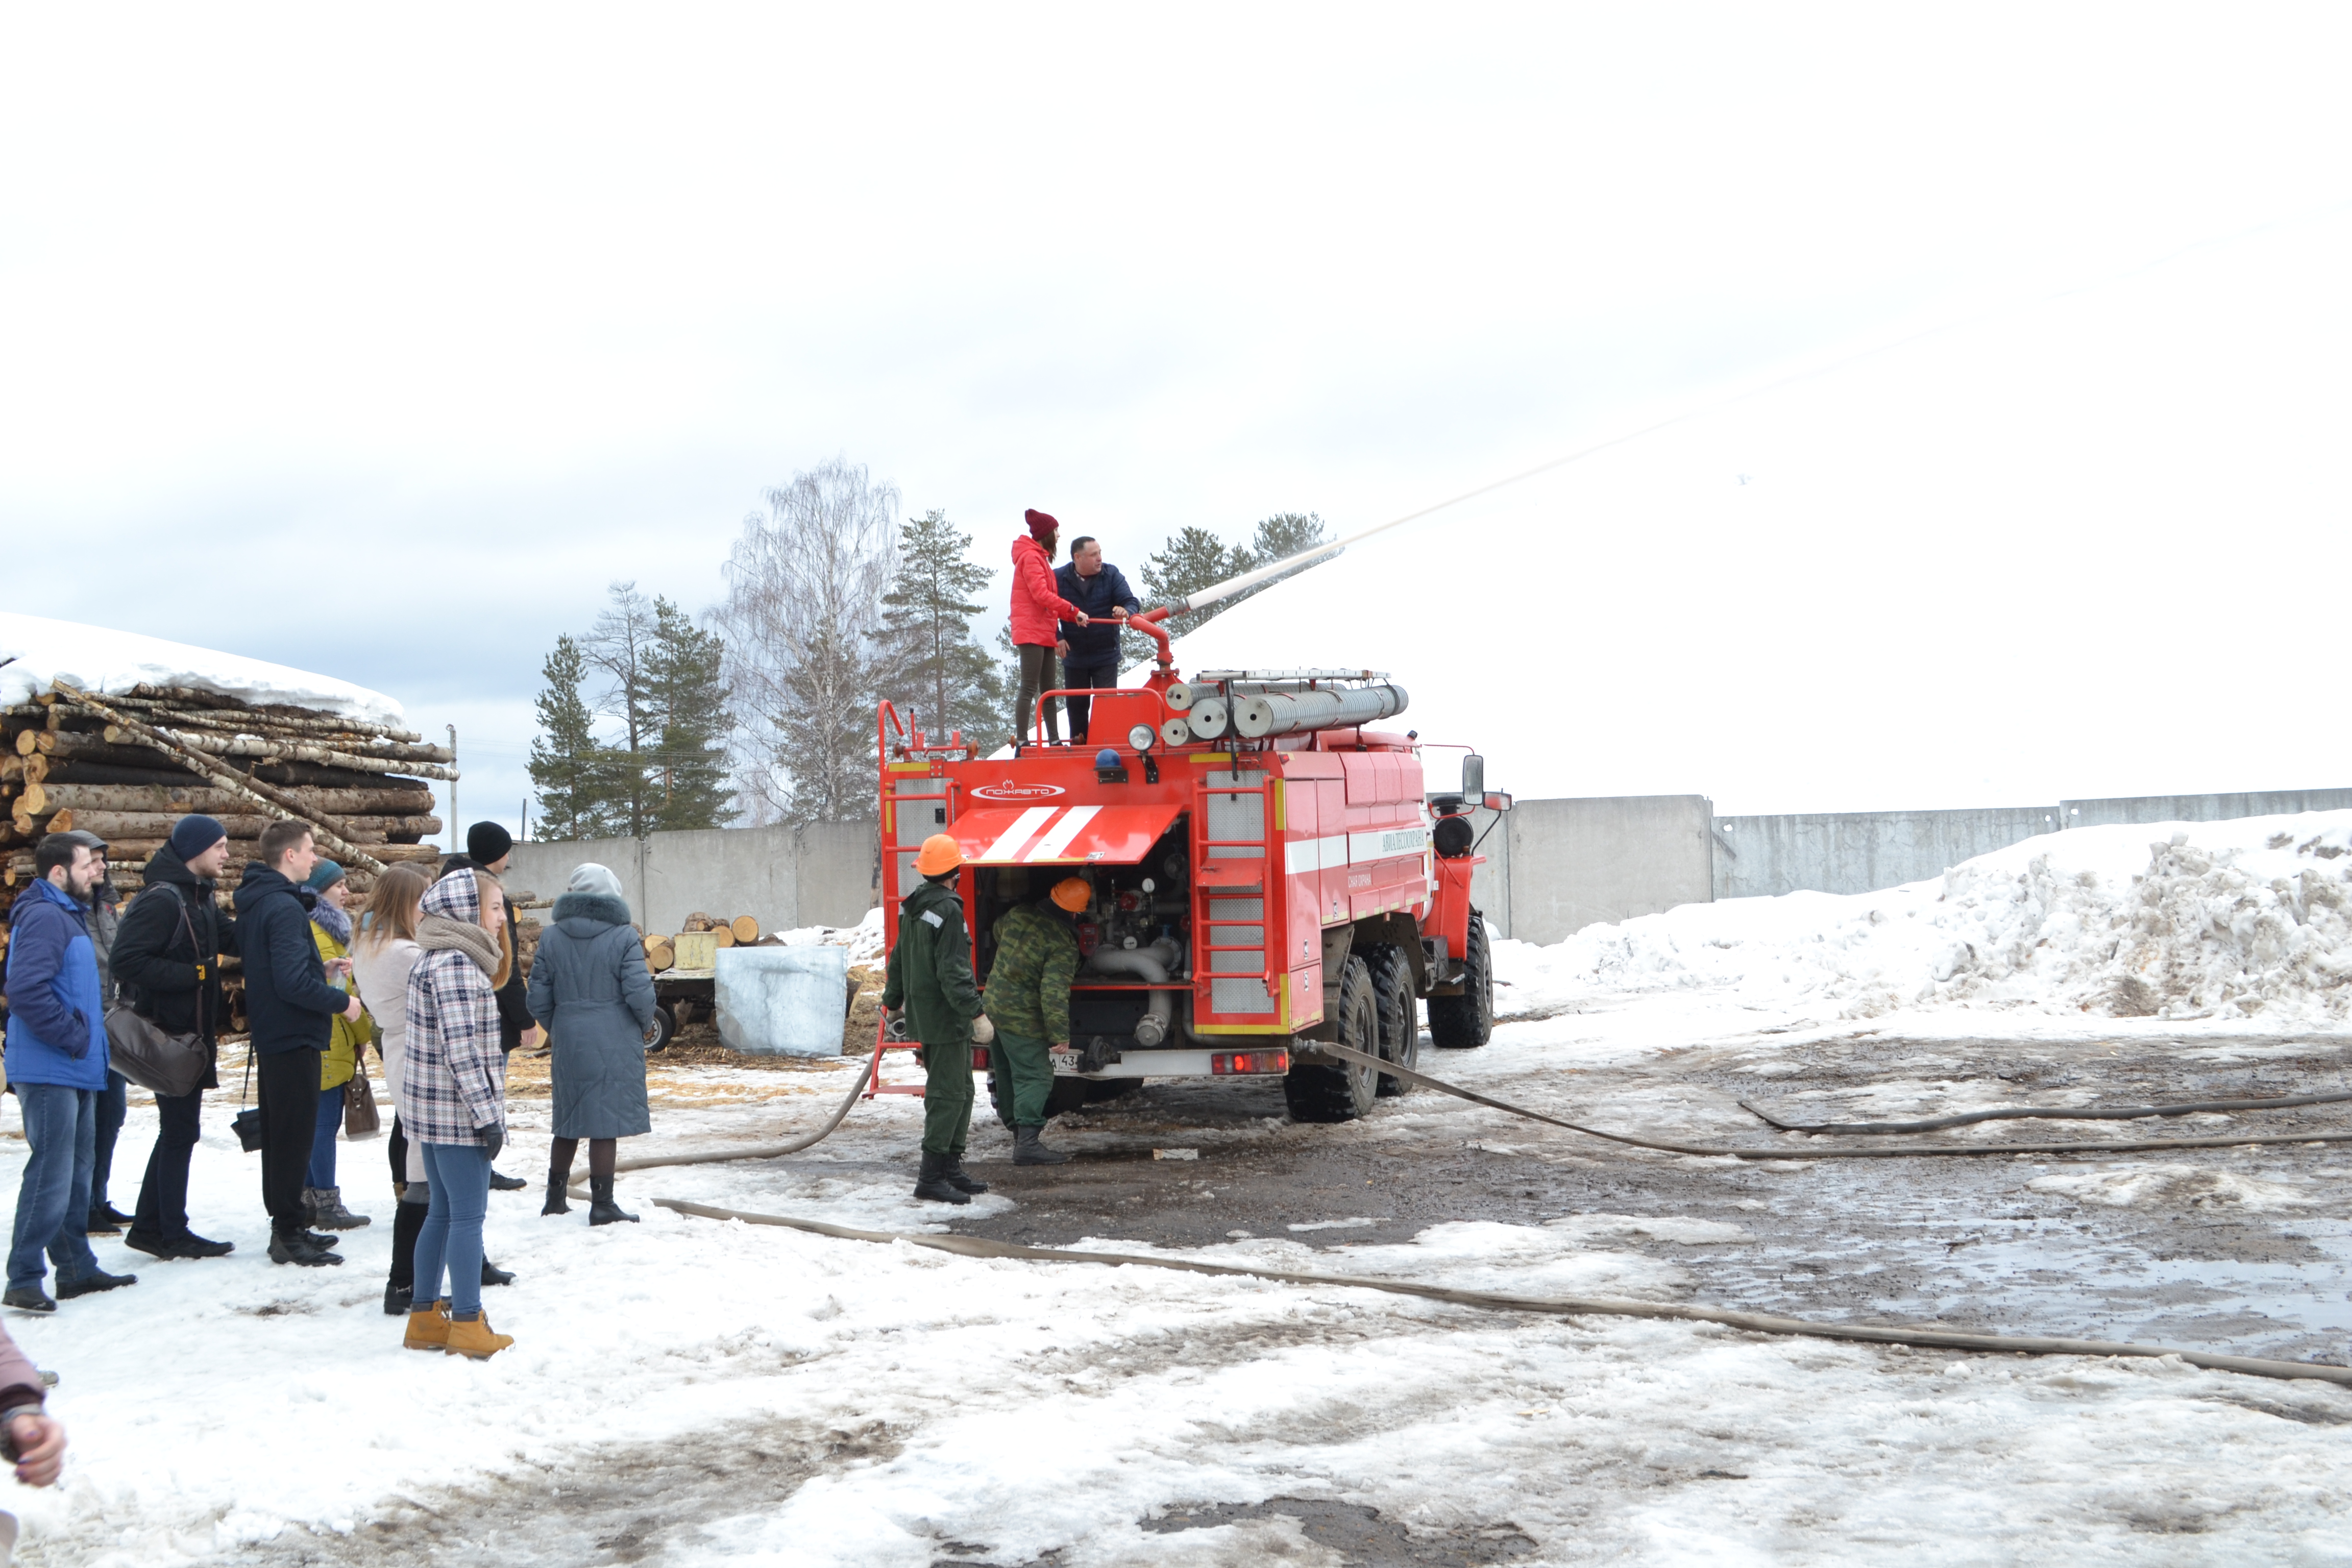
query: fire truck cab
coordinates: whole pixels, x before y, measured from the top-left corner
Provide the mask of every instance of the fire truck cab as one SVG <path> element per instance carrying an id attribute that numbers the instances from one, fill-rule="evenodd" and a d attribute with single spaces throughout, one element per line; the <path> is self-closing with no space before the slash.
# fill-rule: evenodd
<path id="1" fill-rule="evenodd" d="M 1217 670 L 1177 681 L 1164 656 L 1149 685 L 1094 691 L 1087 741 L 1018 746 L 993 759 L 904 730 L 887 703 L 879 715 L 883 910 L 892 944 L 918 847 L 931 834 L 951 833 L 967 860 L 959 885 L 974 938 L 974 973 L 986 982 L 998 918 L 1072 874 L 1085 878 L 1094 897 L 1076 922 L 1082 962 L 1072 996 L 1072 1048 L 1057 1058 L 1055 1111 L 1127 1091 L 1144 1078 L 1279 1076 L 1292 1118 L 1307 1122 L 1352 1120 L 1405 1081 L 1318 1051 L 1319 1043 L 1339 1041 L 1389 1063 L 1414 1065 L 1424 1001 L 1431 1037 L 1439 1047 L 1481 1047 L 1492 1031 L 1492 976 L 1486 927 L 1470 901 L 1473 806 L 1507 811 L 1508 796 L 1485 794 L 1480 759 L 1465 761 L 1463 794 L 1427 797 L 1418 737 L 1369 727 L 1402 710 L 1406 694 L 1379 671 L 1334 669 Z"/>

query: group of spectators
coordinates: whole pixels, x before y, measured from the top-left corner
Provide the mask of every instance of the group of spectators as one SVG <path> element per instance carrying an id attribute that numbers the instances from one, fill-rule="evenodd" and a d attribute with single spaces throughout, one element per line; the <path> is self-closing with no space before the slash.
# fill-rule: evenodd
<path id="1" fill-rule="evenodd" d="M 543 1214 L 563 1214 L 579 1141 L 590 1142 L 591 1225 L 634 1220 L 612 1201 L 616 1139 L 650 1131 L 643 1049 L 656 1005 L 649 974 L 616 877 L 600 865 L 577 868 L 526 981 L 520 972 L 517 920 L 501 879 L 513 842 L 499 825 L 478 823 L 434 876 L 414 862 L 384 868 L 362 904 L 342 868 L 319 855 L 310 826 L 288 819 L 266 827 L 225 910 L 217 895 L 232 847 L 217 819 L 189 814 L 146 864 L 141 894 L 118 911 L 102 839 L 80 831 L 46 835 L 35 850 L 36 881 L 10 910 L 5 1074 L 20 1104 L 27 1150 L 0 1306 L 49 1314 L 59 1301 L 135 1285 L 137 1276 L 103 1268 L 89 1238 L 119 1235 L 129 1248 L 163 1261 L 218 1259 L 236 1249 L 190 1228 L 189 1184 L 205 1090 L 220 1087 L 216 1041 L 226 1026 L 221 961 L 233 954 L 242 965 L 248 1050 L 239 1098 L 255 1100 L 237 1133 L 259 1156 L 271 1263 L 309 1268 L 341 1265 L 340 1234 L 372 1223 L 343 1203 L 336 1145 L 373 1045 L 396 1112 L 387 1150 L 396 1202 L 384 1311 L 407 1318 L 404 1344 L 483 1359 L 513 1343 L 483 1316 L 481 1288 L 514 1280 L 484 1255 L 488 1192 L 528 1186 L 492 1166 L 506 1142 L 506 1057 L 550 1038 L 555 1114 Z M 125 1119 L 128 1083 L 112 1067 L 110 1033 L 136 1023 L 203 1057 L 201 1079 L 185 1094 L 156 1093 L 157 1131 L 133 1213 L 118 1212 L 108 1198 L 114 1142 Z M 13 1431 L 9 1357 L 0 1334 L 0 1441 Z"/>

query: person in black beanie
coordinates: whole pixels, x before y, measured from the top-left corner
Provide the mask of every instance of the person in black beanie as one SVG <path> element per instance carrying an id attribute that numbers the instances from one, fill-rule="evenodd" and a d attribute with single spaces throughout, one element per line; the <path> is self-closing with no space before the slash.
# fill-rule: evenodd
<path id="1" fill-rule="evenodd" d="M 215 1258 L 233 1251 L 233 1243 L 207 1239 L 189 1230 L 187 1197 L 191 1155 L 199 1140 L 202 1092 L 216 1086 L 215 1037 L 224 1015 L 220 957 L 237 952 L 236 921 L 215 903 L 217 882 L 231 851 L 225 826 L 208 815 L 184 816 L 144 868 L 144 887 L 123 912 L 110 955 L 110 971 L 125 1004 L 165 1033 L 197 1035 L 208 1059 L 197 1086 L 184 1096 L 156 1096 L 159 1127 L 125 1242 L 132 1248 L 161 1259 Z"/>
<path id="2" fill-rule="evenodd" d="M 536 1048 L 544 1034 L 530 1013 L 518 936 L 518 918 L 511 900 L 506 906 L 504 939 L 515 959 L 509 982 L 496 992 L 502 1051 L 509 1054 L 525 1044 Z M 511 835 L 497 822 L 481 821 L 467 829 L 466 852 L 445 858 L 440 871 L 441 879 L 458 869 L 478 868 L 498 875 L 503 874 L 510 861 L 513 841 Z M 495 1191 L 518 1191 L 530 1185 L 524 1179 L 502 1174 L 493 1168 L 489 1183 Z M 513 1276 L 485 1260 L 485 1282 L 493 1285 L 507 1283 Z"/>

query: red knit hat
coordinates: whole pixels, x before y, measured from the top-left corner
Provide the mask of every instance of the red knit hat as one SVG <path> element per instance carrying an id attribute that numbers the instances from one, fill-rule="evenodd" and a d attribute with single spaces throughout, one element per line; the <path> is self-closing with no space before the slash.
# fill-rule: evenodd
<path id="1" fill-rule="evenodd" d="M 1024 519 L 1033 537 L 1042 542 L 1049 535 L 1057 534 L 1059 526 L 1057 520 L 1051 515 L 1034 509 L 1024 510 Z"/>

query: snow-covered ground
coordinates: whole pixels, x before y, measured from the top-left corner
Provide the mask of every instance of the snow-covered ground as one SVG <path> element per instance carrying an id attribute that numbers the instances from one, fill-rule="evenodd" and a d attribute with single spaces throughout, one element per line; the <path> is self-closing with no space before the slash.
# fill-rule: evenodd
<path id="1" fill-rule="evenodd" d="M 0 610 L 0 706 L 23 702 L 60 677 L 94 692 L 121 691 L 139 683 L 184 687 L 215 692 L 255 704 L 283 703 L 322 710 L 371 722 L 396 725 L 403 716 L 401 704 L 390 697 L 343 680 L 239 655 L 199 647 L 142 634 Z"/>
<path id="2" fill-rule="evenodd" d="M 16 1496 L 32 1563 L 412 1562 L 427 1537 L 466 1562 L 931 1564 L 1339 1563 L 1287 1518 L 1245 1519 L 1167 1535 L 1145 1527 L 1174 1507 L 1304 1496 L 1366 1505 L 1430 1542 L 1514 1527 L 1529 1563 L 2189 1561 L 2315 1563 L 2352 1560 L 2352 1390 L 2200 1373 L 2176 1363 L 1969 1357 L 1780 1340 L 1658 1322 L 1511 1318 L 1378 1294 L 1132 1269 L 980 1260 L 677 1215 L 646 1202 L 656 1194 L 903 1232 L 940 1227 L 944 1213 L 907 1197 L 920 1106 L 892 1098 L 859 1105 L 837 1137 L 795 1159 L 653 1172 L 624 1181 L 643 1224 L 589 1230 L 582 1214 L 541 1219 L 536 1192 L 494 1197 L 489 1246 L 521 1279 L 487 1301 L 517 1348 L 485 1364 L 407 1353 L 379 1308 L 392 1206 L 378 1142 L 344 1147 L 345 1199 L 377 1222 L 346 1239 L 347 1268 L 304 1271 L 265 1263 L 257 1172 L 214 1105 L 193 1184 L 197 1228 L 239 1244 L 226 1261 L 157 1266 L 100 1240 L 101 1258 L 142 1282 L 9 1327 L 51 1369 L 76 1447 L 66 1485 Z M 2344 819 L 2068 832 L 1886 894 L 1686 909 L 1541 948 L 1499 943 L 1503 1023 L 1487 1050 L 1443 1056 L 1444 1076 L 1546 1106 L 1574 1104 L 1601 1064 L 1658 1065 L 1707 1047 L 1758 1062 L 1903 1022 L 1911 1035 L 2222 1042 L 2258 1014 L 2340 1043 L 2343 871 Z M 1361 1220 L 1327 1215 L 1193 1253 L 1537 1293 L 1598 1292 L 1708 1301 L 1715 1258 L 1739 1245 L 1762 1200 L 1692 1214 L 1580 1213 L 1540 1225 L 1457 1219 L 1390 1240 Z M 2000 1168 L 2042 1200 L 2166 1216 L 2223 1203 L 2315 1229 L 2343 1215 L 2336 1154 L 2299 1152 L 2260 1168 L 2193 1158 Z M 1200 1158 L 1158 1167 L 1212 1205 L 1238 1141 L 1436 1141 L 1666 1172 L 1666 1158 L 1605 1150 L 1425 1094 L 1342 1129 L 1253 1124 L 1187 1136 Z M 855 1069 L 827 1063 L 796 1070 L 656 1068 L 656 1132 L 628 1154 L 771 1139 L 820 1117 Z M 1616 1119 L 1719 1135 L 1738 1110 L 1672 1087 L 1602 1108 Z M 154 1124 L 137 1106 L 117 1157 L 117 1202 L 132 1191 Z M 1149 1142 L 1083 1127 L 1064 1137 L 1091 1158 L 1148 1158 Z M 2177 1017 L 2114 1017 L 2106 1001 L 2137 974 Z M 518 1101 L 516 1173 L 543 1147 L 544 1100 Z M 1001 1160 L 1006 1140 L 983 1109 L 974 1163 Z M 12 1191 L 22 1146 L 0 1140 L 0 1192 Z M 1087 1245 L 1138 1250 L 1114 1220 Z M 991 1194 L 961 1215 L 1001 1215 L 1014 1200 Z"/>

